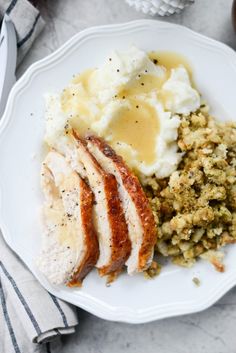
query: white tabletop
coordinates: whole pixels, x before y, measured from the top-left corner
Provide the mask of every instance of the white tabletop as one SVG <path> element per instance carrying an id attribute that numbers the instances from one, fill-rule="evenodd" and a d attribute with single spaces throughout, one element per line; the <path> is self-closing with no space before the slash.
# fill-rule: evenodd
<path id="1" fill-rule="evenodd" d="M 235 288 L 209 309 L 201 313 L 158 321 L 153 323 L 142 325 L 131 325 L 104 321 L 84 312 L 79 310 L 80 323 L 76 334 L 63 339 L 63 347 L 60 353 L 119 353 L 123 352 L 140 353 L 221 353 L 236 353 L 236 288 Z M 122 0 L 59 0 L 45 2 L 42 12 L 47 23 L 46 28 L 18 70 L 19 77 L 30 64 L 52 52 L 78 31 L 93 25 L 124 22 L 141 18 L 151 18 L 133 10 Z M 167 18 L 157 18 L 175 23 L 182 24 L 199 32 L 219 40 L 231 46 L 236 50 L 236 35 L 233 31 L 231 23 L 231 8 L 232 0 L 195 0 L 195 4 L 188 8 L 183 13 Z"/>

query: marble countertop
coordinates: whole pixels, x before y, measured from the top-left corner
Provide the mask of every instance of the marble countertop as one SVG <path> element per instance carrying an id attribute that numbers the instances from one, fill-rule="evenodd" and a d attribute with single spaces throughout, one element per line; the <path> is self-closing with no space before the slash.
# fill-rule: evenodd
<path id="1" fill-rule="evenodd" d="M 133 325 L 108 322 L 95 317 L 79 309 L 80 323 L 76 333 L 63 339 L 61 353 L 118 353 L 122 352 L 169 353 L 236 353 L 236 335 L 234 331 L 236 324 L 236 288 L 234 288 L 217 303 L 212 307 L 201 313 L 163 320 L 143 325 Z M 41 1 L 42 13 L 46 22 L 46 27 L 19 68 L 17 73 L 18 77 L 25 71 L 30 64 L 52 52 L 78 31 L 94 25 L 124 22 L 142 18 L 150 18 L 128 7 L 124 0 L 65 0 L 49 1 Z M 163 20 L 184 25 L 197 31 L 221 41 L 236 49 L 236 35 L 233 31 L 230 16 L 232 0 L 195 0 L 195 4 L 188 8 L 180 14 L 167 18 L 154 17 L 159 20 Z"/>

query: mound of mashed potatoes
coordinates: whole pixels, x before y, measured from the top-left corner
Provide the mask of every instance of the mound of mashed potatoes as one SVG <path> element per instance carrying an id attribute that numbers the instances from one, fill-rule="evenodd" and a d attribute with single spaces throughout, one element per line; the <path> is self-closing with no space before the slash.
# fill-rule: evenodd
<path id="1" fill-rule="evenodd" d="M 60 94 L 48 95 L 47 100 L 47 113 L 46 142 L 52 146 L 68 124 L 74 128 L 82 136 L 90 134 L 95 134 L 104 138 L 140 177 L 154 175 L 158 178 L 168 177 L 177 167 L 182 155 L 178 151 L 177 134 L 180 123 L 179 113 L 186 115 L 197 110 L 200 106 L 200 98 L 198 92 L 192 87 L 188 72 L 184 66 L 180 66 L 173 68 L 168 68 L 160 64 L 145 52 L 134 47 L 132 47 L 125 51 L 113 51 L 105 60 L 104 64 L 99 68 L 87 70 L 74 77 L 71 83 Z"/>

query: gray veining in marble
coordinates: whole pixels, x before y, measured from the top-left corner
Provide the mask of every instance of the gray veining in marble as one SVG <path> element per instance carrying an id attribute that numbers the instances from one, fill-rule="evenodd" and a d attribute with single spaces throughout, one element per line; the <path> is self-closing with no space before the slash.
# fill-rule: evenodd
<path id="1" fill-rule="evenodd" d="M 153 323 L 142 325 L 132 325 L 108 322 L 97 318 L 79 309 L 80 324 L 76 334 L 63 339 L 62 353 L 118 353 L 122 352 L 133 353 L 173 353 L 236 353 L 236 287 L 221 299 L 217 304 L 201 313 L 158 321 Z M 63 0 L 41 2 L 42 12 L 47 23 L 46 28 L 18 70 L 18 78 L 30 64 L 52 52 L 61 45 L 74 34 L 83 29 L 95 25 L 124 22 L 141 18 L 150 18 L 128 7 L 124 0 Z M 232 0 L 195 0 L 195 4 L 185 10 L 182 14 L 164 19 L 157 19 L 181 24 L 221 41 L 236 49 L 236 38 L 231 25 L 231 6 Z"/>

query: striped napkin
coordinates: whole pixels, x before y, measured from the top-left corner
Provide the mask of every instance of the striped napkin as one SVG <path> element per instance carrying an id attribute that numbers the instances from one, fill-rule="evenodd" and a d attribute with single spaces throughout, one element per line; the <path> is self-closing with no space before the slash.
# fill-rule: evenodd
<path id="1" fill-rule="evenodd" d="M 17 256 L 9 248 L 4 241 L 0 232 L 0 353 L 4 353 L 59 352 L 59 339 L 51 342 L 54 338 L 73 333 L 78 322 L 77 313 L 76 308 L 60 300 L 46 291 L 37 281 L 26 267 Z M 35 7 L 26 0 L 0 0 L 0 21 L 6 11 L 9 14 L 15 26 L 17 34 L 18 58 L 18 63 L 22 60 L 36 38 L 43 28 L 44 24 L 39 12 Z"/>
<path id="2" fill-rule="evenodd" d="M 34 41 L 44 27 L 44 22 L 40 15 L 39 11 L 27 0 L 0 0 L 0 21 L 3 17 L 4 13 L 8 14 L 14 24 L 17 35 L 17 40 L 18 54 L 17 63 L 19 64 L 22 60 L 25 55 L 32 45 Z"/>
<path id="3" fill-rule="evenodd" d="M 53 339 L 62 335 L 73 333 L 78 322 L 76 308 L 64 302 L 48 292 L 41 286 L 30 272 L 13 251 L 11 251 L 4 241 L 0 234 L 0 353 L 6 353 L 16 352 L 15 353 L 31 352 L 32 343 L 43 343 L 52 341 Z M 5 345 L 5 349 L 1 348 L 1 344 Z M 21 350 L 23 346 L 28 349 Z"/>
<path id="4" fill-rule="evenodd" d="M 75 327 L 78 323 L 76 308 L 60 300 L 46 291 L 37 281 L 31 273 L 15 254 L 9 248 L 4 241 L 0 234 L 0 353 L 9 353 L 13 352 L 17 353 L 34 352 L 32 343 L 46 343 L 51 341 L 57 337 L 75 332 Z M 35 344 L 35 348 L 37 352 L 39 348 Z"/>

